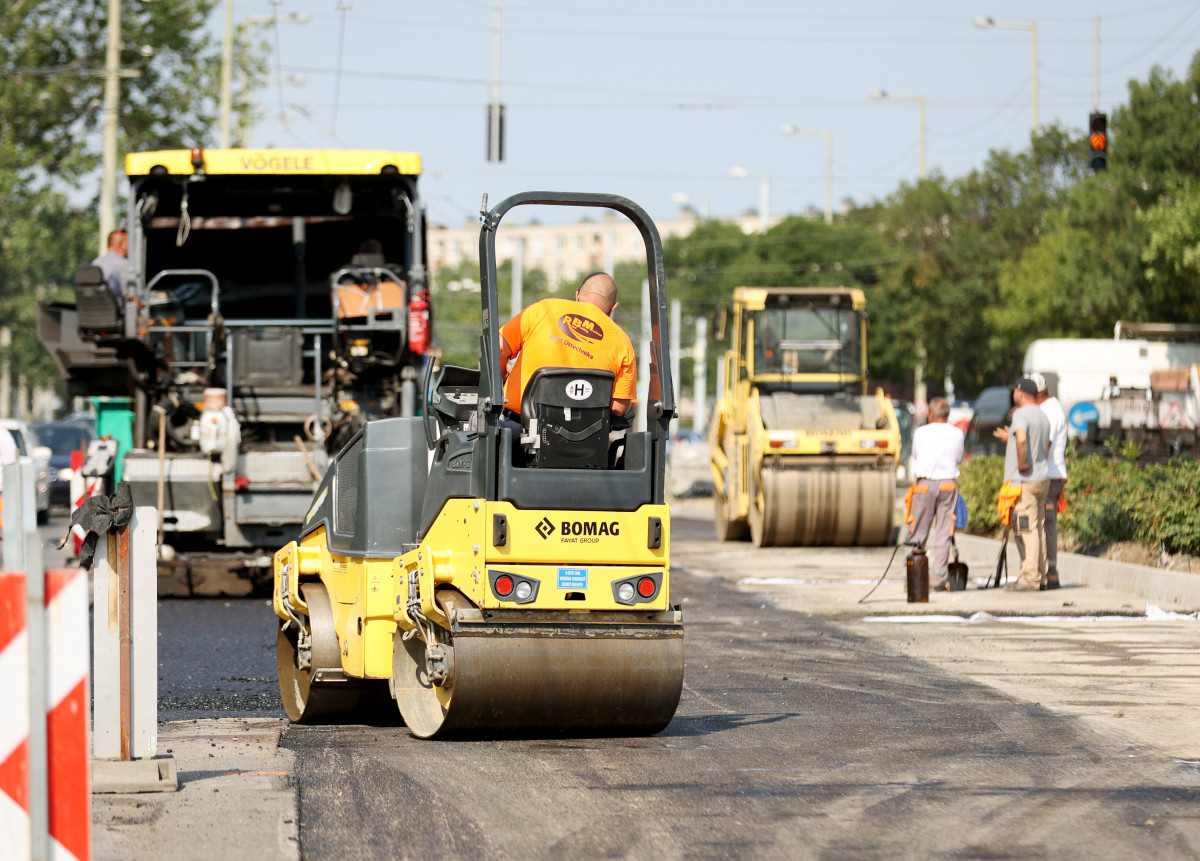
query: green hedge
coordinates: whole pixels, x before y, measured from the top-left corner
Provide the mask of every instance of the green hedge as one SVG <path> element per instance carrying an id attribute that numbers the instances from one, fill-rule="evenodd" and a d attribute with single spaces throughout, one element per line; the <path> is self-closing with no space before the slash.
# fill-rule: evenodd
<path id="1" fill-rule="evenodd" d="M 1137 451 L 1120 451 L 1109 456 L 1068 454 L 1067 510 L 1059 517 L 1060 535 L 1086 549 L 1120 541 L 1135 541 L 1156 551 L 1200 555 L 1200 461 L 1184 456 L 1161 464 L 1136 464 Z M 967 498 L 969 516 L 968 533 L 994 535 L 1001 529 L 996 503 L 1003 472 L 1003 457 L 979 457 L 963 465 L 959 491 Z"/>

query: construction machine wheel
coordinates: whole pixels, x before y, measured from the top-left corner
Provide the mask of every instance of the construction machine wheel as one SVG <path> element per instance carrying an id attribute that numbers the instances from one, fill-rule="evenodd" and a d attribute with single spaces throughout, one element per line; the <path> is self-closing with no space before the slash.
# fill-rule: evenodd
<path id="1" fill-rule="evenodd" d="M 451 590 L 439 590 L 437 597 L 455 632 L 437 629 L 440 651 L 437 671 L 442 675 L 436 684 L 431 677 L 425 642 L 416 636 L 394 638 L 392 686 L 401 715 L 412 734 L 422 738 L 462 733 L 550 730 L 574 733 L 594 731 L 651 734 L 662 731 L 673 718 L 683 686 L 683 641 L 681 624 L 657 633 L 624 624 L 541 623 L 523 618 L 510 622 L 500 621 L 501 613 L 489 613 L 486 620 L 465 598 Z"/>
<path id="2" fill-rule="evenodd" d="M 722 541 L 730 541 L 745 540 L 749 534 L 747 525 L 745 521 L 733 521 L 729 519 L 727 511 L 728 499 L 719 493 L 714 493 L 714 528 L 717 540 Z"/>
<path id="3" fill-rule="evenodd" d="M 277 661 L 280 692 L 286 714 L 294 723 L 313 723 L 354 712 L 373 712 L 388 699 L 387 683 L 383 681 L 348 678 L 343 673 L 330 600 L 324 586 L 316 582 L 303 584 L 299 589 L 309 609 L 308 624 L 310 630 L 311 646 L 307 667 L 300 667 L 299 632 L 295 623 L 281 622 L 277 638 Z"/>

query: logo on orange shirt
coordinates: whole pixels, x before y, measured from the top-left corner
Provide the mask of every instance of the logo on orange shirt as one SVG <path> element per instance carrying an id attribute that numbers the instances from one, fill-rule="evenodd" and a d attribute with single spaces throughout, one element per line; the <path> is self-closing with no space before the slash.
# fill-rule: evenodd
<path id="1" fill-rule="evenodd" d="M 563 334 L 575 341 L 597 342 L 603 339 L 604 335 L 602 328 L 594 321 L 586 317 L 575 314 L 564 314 L 558 321 L 559 327 Z"/>

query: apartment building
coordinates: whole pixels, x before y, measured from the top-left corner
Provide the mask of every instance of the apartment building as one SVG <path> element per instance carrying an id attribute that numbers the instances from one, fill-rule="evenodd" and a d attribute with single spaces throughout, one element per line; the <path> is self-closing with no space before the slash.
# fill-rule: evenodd
<path id="1" fill-rule="evenodd" d="M 564 282 L 571 283 L 593 270 L 610 270 L 616 263 L 646 259 L 643 241 L 636 227 L 618 213 L 607 211 L 597 217 L 569 224 L 503 223 L 497 238 L 498 262 L 510 260 L 520 252 L 524 270 L 541 269 L 546 273 L 552 290 Z M 428 231 L 428 266 L 431 282 L 440 268 L 456 267 L 465 261 L 478 262 L 479 224 L 470 222 L 461 228 L 433 226 Z M 664 242 L 668 237 L 689 235 L 699 222 L 696 213 L 684 209 L 678 219 L 654 221 Z M 761 220 L 753 213 L 733 219 L 746 234 L 758 232 Z M 782 220 L 777 217 L 769 219 L 772 226 Z"/>

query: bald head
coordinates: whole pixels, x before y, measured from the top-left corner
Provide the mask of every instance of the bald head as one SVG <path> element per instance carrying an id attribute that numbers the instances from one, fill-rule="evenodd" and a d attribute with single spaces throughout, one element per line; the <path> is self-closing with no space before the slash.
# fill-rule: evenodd
<path id="1" fill-rule="evenodd" d="M 946 422 L 950 412 L 950 406 L 946 398 L 936 397 L 929 401 L 929 421 L 934 422 Z"/>
<path id="2" fill-rule="evenodd" d="M 596 306 L 606 314 L 610 314 L 617 304 L 617 286 L 614 279 L 606 273 L 596 272 L 586 277 L 577 291 L 576 299 Z"/>

